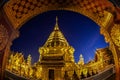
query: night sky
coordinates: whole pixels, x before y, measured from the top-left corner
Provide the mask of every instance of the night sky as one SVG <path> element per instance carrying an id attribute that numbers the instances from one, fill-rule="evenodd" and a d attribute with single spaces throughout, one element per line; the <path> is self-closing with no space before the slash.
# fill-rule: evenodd
<path id="1" fill-rule="evenodd" d="M 75 54 L 74 52 L 75 61 L 78 62 L 80 53 L 81 55 L 82 53 L 85 61 L 86 62 L 94 58 L 95 50 L 98 48 L 104 48 L 108 46 L 108 44 L 106 44 L 104 38 L 100 33 L 100 29 L 98 25 L 94 22 L 88 18 L 78 13 L 73 12 L 69 11 L 63 11 L 59 10 L 61 11 L 52 11 L 46 12 L 35 17 L 30 20 L 26 23 L 19 29 L 20 31 L 20 37 L 14 40 L 12 45 L 11 50 L 17 52 L 22 52 L 24 55 L 26 59 L 29 53 L 30 54 L 32 55 L 32 63 L 37 62 L 39 58 L 39 54 L 38 51 L 39 47 L 43 46 L 46 41 L 48 38 L 50 34 L 53 30 L 55 25 L 56 16 L 58 16 L 58 21 L 60 30 L 62 31 L 65 37 L 69 43 L 69 44 L 75 48 Z"/>

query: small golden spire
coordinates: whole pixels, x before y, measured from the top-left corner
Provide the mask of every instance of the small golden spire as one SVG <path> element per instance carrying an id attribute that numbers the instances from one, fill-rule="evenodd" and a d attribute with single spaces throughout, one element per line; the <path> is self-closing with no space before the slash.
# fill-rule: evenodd
<path id="1" fill-rule="evenodd" d="M 58 21 L 58 17 L 56 15 L 56 22 L 54 30 L 59 30 Z"/>

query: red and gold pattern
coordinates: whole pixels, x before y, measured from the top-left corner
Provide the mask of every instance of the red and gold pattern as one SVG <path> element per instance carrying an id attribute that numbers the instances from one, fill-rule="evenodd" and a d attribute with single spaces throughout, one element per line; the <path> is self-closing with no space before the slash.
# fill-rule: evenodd
<path id="1" fill-rule="evenodd" d="M 27 21 L 34 16 L 44 12 L 46 11 L 53 10 L 70 10 L 78 12 L 84 15 L 85 14 L 89 16 L 87 17 L 91 17 L 94 13 L 94 16 L 98 17 L 97 16 L 101 18 L 102 17 L 104 17 L 104 11 L 106 11 L 111 12 L 114 16 L 115 14 L 115 21 L 116 21 L 120 20 L 119 16 L 120 14 L 120 13 L 116 12 L 117 11 L 115 10 L 120 8 L 115 8 L 112 3 L 111 3 L 107 0 L 79 0 L 73 1 L 75 0 L 64 0 L 66 1 L 62 0 L 58 1 L 54 0 L 14 0 L 16 1 L 10 0 L 6 5 L 5 3 L 4 9 L 6 13 L 6 14 L 12 23 L 15 28 L 18 28 Z M 90 11 L 88 12 L 92 14 L 90 16 L 87 12 Z M 85 12 L 83 11 L 88 11 L 86 12 Z"/>

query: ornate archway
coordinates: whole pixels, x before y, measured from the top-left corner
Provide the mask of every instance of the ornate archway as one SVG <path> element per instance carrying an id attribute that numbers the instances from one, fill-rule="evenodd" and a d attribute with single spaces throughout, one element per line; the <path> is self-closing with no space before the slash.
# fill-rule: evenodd
<path id="1" fill-rule="evenodd" d="M 0 15 L 1 16 L 0 21 L 0 59 L 2 64 L 0 66 L 0 74 L 3 76 L 5 66 L 8 54 L 10 50 L 10 46 L 12 45 L 12 41 L 19 36 L 19 28 L 26 22 L 35 16 L 47 11 L 54 10 L 67 10 L 76 12 L 88 17 L 89 18 L 91 19 L 100 26 L 100 33 L 104 35 L 106 42 L 109 42 L 111 51 L 112 51 L 114 58 L 116 70 L 116 74 L 118 74 L 118 78 L 117 79 L 119 80 L 119 74 L 120 72 L 119 67 L 120 69 L 119 61 L 118 61 L 120 57 L 119 53 L 120 47 L 120 40 L 119 36 L 120 32 L 120 23 L 119 25 L 120 19 L 120 8 L 116 7 L 114 7 L 112 3 L 111 3 L 107 0 L 101 0 L 103 1 L 95 0 L 75 0 L 77 1 L 72 0 L 68 0 L 64 1 L 64 0 L 59 1 L 55 0 L 45 0 L 47 1 L 41 0 L 14 0 L 16 1 L 10 0 L 5 4 L 1 10 Z"/>

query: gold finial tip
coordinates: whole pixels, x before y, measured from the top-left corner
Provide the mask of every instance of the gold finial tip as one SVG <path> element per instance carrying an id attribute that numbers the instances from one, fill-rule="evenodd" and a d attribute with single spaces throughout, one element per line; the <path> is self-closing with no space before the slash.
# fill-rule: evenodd
<path id="1" fill-rule="evenodd" d="M 56 22 L 58 22 L 58 17 L 56 15 Z"/>
<path id="2" fill-rule="evenodd" d="M 80 57 L 83 57 L 82 53 L 81 55 L 80 53 Z"/>
<path id="3" fill-rule="evenodd" d="M 58 17 L 56 15 L 56 24 L 54 30 L 59 30 L 58 23 Z"/>

